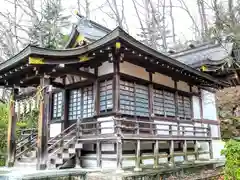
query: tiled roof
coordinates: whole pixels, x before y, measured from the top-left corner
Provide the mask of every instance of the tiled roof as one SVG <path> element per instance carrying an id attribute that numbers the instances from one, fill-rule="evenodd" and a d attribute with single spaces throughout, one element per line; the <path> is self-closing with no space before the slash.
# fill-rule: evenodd
<path id="1" fill-rule="evenodd" d="M 209 43 L 202 46 L 197 47 L 181 52 L 176 53 L 170 56 L 181 62 L 191 66 L 195 68 L 200 66 L 204 64 L 215 64 L 213 65 L 221 64 L 223 60 L 230 56 L 231 56 L 232 51 L 233 43 L 215 44 L 213 44 Z"/>

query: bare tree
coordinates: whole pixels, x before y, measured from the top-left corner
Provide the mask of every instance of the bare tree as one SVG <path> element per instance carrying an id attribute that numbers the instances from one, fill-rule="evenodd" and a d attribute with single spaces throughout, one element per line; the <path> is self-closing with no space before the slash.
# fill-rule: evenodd
<path id="1" fill-rule="evenodd" d="M 196 21 L 190 11 L 190 10 L 186 4 L 184 0 L 177 0 L 179 1 L 181 5 L 179 6 L 174 6 L 177 7 L 185 11 L 188 15 L 193 24 L 195 32 L 196 32 L 196 36 L 195 34 L 196 37 L 200 36 L 200 30 L 198 24 L 197 25 Z"/>
<path id="2" fill-rule="evenodd" d="M 197 0 L 198 9 L 201 23 L 201 35 L 203 40 L 206 40 L 208 36 L 208 26 L 205 10 L 204 1 L 202 0 Z"/>
<path id="3" fill-rule="evenodd" d="M 126 20 L 125 13 L 125 7 L 124 0 L 117 0 L 119 1 L 115 0 L 111 0 L 113 1 L 107 0 L 107 3 L 111 11 L 110 14 L 105 12 L 110 18 L 115 20 L 118 26 L 126 30 L 127 31 L 129 31 L 129 28 Z M 120 2 L 120 4 L 117 4 L 117 2 Z"/>
<path id="4" fill-rule="evenodd" d="M 176 41 L 175 26 L 175 21 L 173 15 L 173 7 L 172 0 L 169 1 L 170 5 L 170 16 L 172 28 L 172 36 L 173 42 L 175 45 Z"/>
<path id="5" fill-rule="evenodd" d="M 228 8 L 229 18 L 232 26 L 235 26 L 236 22 L 236 19 L 234 14 L 233 5 L 233 0 L 228 0 Z"/>
<path id="6" fill-rule="evenodd" d="M 90 4 L 89 0 L 85 0 L 86 16 L 87 17 L 85 18 L 90 19 Z"/>

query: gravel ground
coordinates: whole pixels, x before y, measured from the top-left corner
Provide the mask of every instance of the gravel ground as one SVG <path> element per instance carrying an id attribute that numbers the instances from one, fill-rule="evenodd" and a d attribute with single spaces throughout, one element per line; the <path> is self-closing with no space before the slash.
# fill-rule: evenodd
<path id="1" fill-rule="evenodd" d="M 201 170 L 200 172 L 190 173 L 186 173 L 181 175 L 175 176 L 172 175 L 164 178 L 160 177 L 160 180 L 202 180 L 200 179 L 205 180 L 210 179 L 210 177 L 216 176 L 222 173 L 221 172 L 220 168 L 215 170 L 211 169 L 209 170 Z M 122 176 L 114 174 L 110 172 L 106 173 L 100 172 L 96 173 L 90 173 L 88 176 L 87 180 L 120 180 Z M 213 177 L 215 178 L 211 180 L 221 180 L 224 178 L 217 177 Z M 134 180 L 131 178 L 125 178 L 125 180 Z"/>
<path id="2" fill-rule="evenodd" d="M 185 180 L 197 180 L 206 179 L 215 178 L 217 180 L 221 180 L 220 177 L 221 171 L 219 170 L 202 170 L 201 172 L 197 173 L 193 173 L 185 174 L 181 176 L 177 177 L 175 176 L 171 176 L 166 179 L 167 180 L 180 180 L 178 179 Z"/>

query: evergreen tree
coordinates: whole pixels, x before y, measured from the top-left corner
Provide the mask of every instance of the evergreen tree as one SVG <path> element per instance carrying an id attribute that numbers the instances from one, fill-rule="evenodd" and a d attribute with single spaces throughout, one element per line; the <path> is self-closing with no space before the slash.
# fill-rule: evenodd
<path id="1" fill-rule="evenodd" d="M 33 44 L 43 47 L 54 49 L 58 48 L 62 48 L 66 42 L 68 38 L 68 36 L 64 35 L 62 32 L 63 28 L 69 27 L 70 23 L 69 20 L 70 16 L 66 16 L 63 14 L 63 10 L 61 4 L 61 0 L 47 0 L 42 4 L 41 13 L 41 19 L 40 24 L 33 26 L 30 32 L 29 37 L 33 40 L 32 43 Z"/>

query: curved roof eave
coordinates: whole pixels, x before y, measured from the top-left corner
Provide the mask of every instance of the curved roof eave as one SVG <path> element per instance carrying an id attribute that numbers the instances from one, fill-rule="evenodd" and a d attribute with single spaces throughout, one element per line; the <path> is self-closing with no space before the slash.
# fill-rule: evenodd
<path id="1" fill-rule="evenodd" d="M 66 49 L 67 48 L 71 48 L 71 47 L 74 43 L 75 42 L 78 35 L 79 35 L 79 31 L 77 29 L 78 25 L 73 25 L 72 28 L 69 39 L 64 48 Z M 95 22 L 91 20 L 88 21 L 92 24 L 91 25 L 98 29 L 103 31 L 107 33 L 109 33 L 113 30 L 111 30 L 106 27 L 102 26 L 102 25 Z M 82 18 L 84 18 L 84 16 L 80 15 L 78 15 Z"/>
<path id="2" fill-rule="evenodd" d="M 227 82 L 221 81 L 205 73 L 198 71 L 195 69 L 189 66 L 159 52 L 145 45 L 138 41 L 123 30 L 119 27 L 118 27 L 112 31 L 98 40 L 88 45 L 82 47 L 67 49 L 59 50 L 55 50 L 33 46 L 29 45 L 19 53 L 13 57 L 6 61 L 1 64 L 0 65 L 0 73 L 5 70 L 15 65 L 20 62 L 24 62 L 25 59 L 31 55 L 51 56 L 54 57 L 65 57 L 78 56 L 94 50 L 102 46 L 104 46 L 112 42 L 117 39 L 120 39 L 127 44 L 131 45 L 135 48 L 140 50 L 149 55 L 172 65 L 178 67 L 187 71 L 197 76 L 205 78 L 205 79 L 215 83 L 222 86 L 226 86 L 229 85 Z"/>
<path id="3" fill-rule="evenodd" d="M 0 72 L 8 68 L 9 67 L 11 67 L 20 62 L 24 62 L 24 61 L 28 56 L 33 55 L 51 56 L 54 57 L 68 57 L 81 55 L 89 51 L 91 51 L 117 38 L 119 34 L 118 33 L 118 28 L 117 28 L 105 36 L 94 42 L 88 45 L 80 47 L 68 49 L 51 49 L 34 46 L 30 44 L 24 48 L 24 49 L 14 56 L 0 64 Z"/>
<path id="4" fill-rule="evenodd" d="M 125 30 L 120 29 L 120 38 L 124 40 L 125 42 L 129 43 L 139 49 L 146 52 L 147 53 L 164 61 L 171 64 L 179 67 L 198 76 L 204 77 L 204 78 L 213 82 L 217 84 L 225 86 L 230 84 L 224 81 L 220 81 L 219 79 L 215 79 L 215 78 L 205 73 L 199 71 L 177 60 L 163 54 L 155 50 L 150 47 L 143 44 L 135 39 L 124 31 Z"/>
<path id="5" fill-rule="evenodd" d="M 72 27 L 72 31 L 71 32 L 68 40 L 64 48 L 65 49 L 70 48 L 74 43 L 76 39 L 79 34 L 79 32 L 77 30 L 77 25 L 73 25 Z"/>

